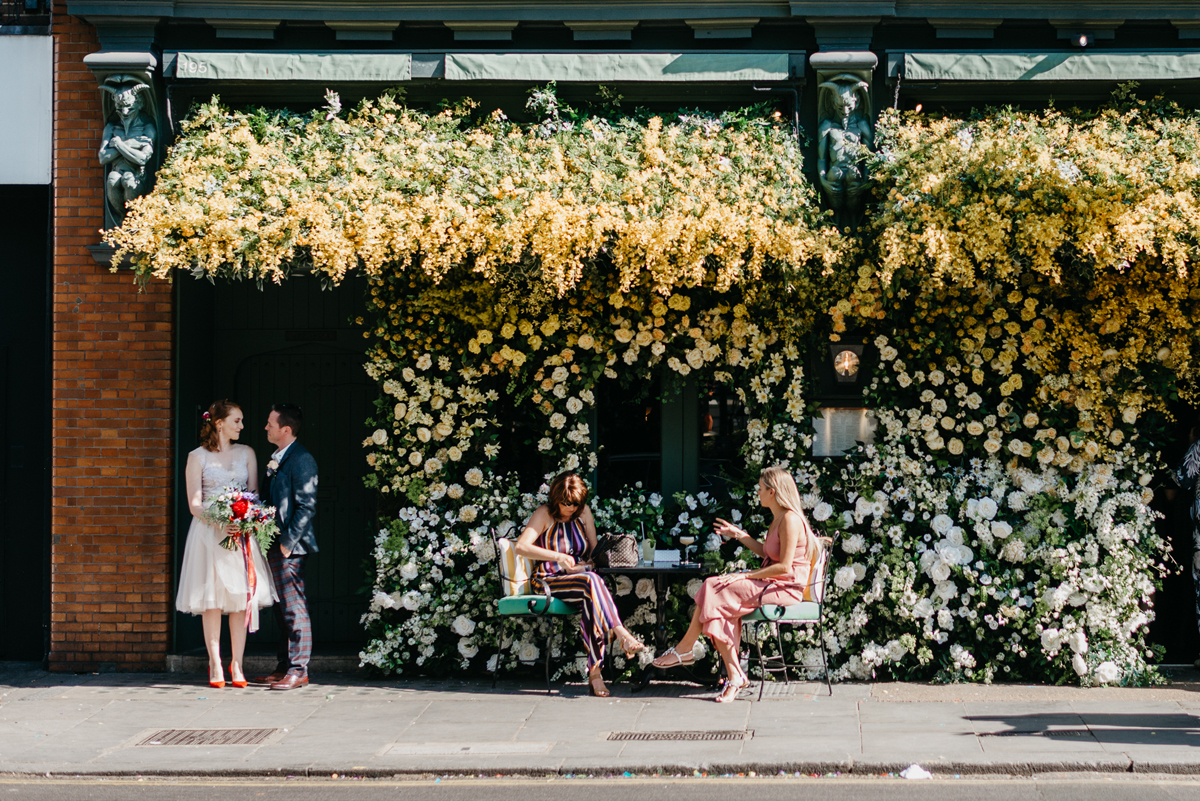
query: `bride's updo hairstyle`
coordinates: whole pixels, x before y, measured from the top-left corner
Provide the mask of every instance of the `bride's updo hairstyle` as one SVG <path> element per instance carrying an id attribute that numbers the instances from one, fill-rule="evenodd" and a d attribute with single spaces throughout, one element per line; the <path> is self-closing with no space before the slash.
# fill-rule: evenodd
<path id="1" fill-rule="evenodd" d="M 207 451 L 216 452 L 219 446 L 219 437 L 216 422 L 227 418 L 233 410 L 241 411 L 241 407 L 236 403 L 228 399 L 222 399 L 213 402 L 208 409 L 202 416 L 203 418 L 199 436 L 200 443 Z"/>
<path id="2" fill-rule="evenodd" d="M 582 511 L 588 495 L 588 489 L 586 484 L 575 472 L 570 471 L 559 474 L 552 482 L 549 489 L 547 503 L 553 519 L 559 520 L 560 505 L 576 505 L 575 513 L 564 522 L 572 521 L 578 518 Z"/>

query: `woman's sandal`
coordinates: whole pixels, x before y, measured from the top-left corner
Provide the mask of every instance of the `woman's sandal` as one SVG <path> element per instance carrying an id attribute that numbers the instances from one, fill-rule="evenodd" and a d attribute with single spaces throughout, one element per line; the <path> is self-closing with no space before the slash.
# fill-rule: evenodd
<path id="1" fill-rule="evenodd" d="M 597 669 L 590 673 L 588 677 L 589 691 L 592 696 L 599 697 L 608 697 L 612 695 L 604 683 L 601 671 Z"/>
<path id="2" fill-rule="evenodd" d="M 645 650 L 646 646 L 641 640 L 636 637 L 630 637 L 628 640 L 620 639 L 620 646 L 627 660 L 631 660 L 639 653 Z"/>
<path id="3" fill-rule="evenodd" d="M 670 647 L 650 663 L 655 667 L 661 669 L 668 669 L 683 666 L 687 666 L 694 663 L 695 659 L 691 651 L 681 654 L 673 647 Z"/>
<path id="4" fill-rule="evenodd" d="M 714 700 L 719 703 L 730 703 L 736 699 L 741 690 L 750 685 L 749 677 L 739 672 L 737 680 L 731 680 L 727 678 L 723 687 Z"/>

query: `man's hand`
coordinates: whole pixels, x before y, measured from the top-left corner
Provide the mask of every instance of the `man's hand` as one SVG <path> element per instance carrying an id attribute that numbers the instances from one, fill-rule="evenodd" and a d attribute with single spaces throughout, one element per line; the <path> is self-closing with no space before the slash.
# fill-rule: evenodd
<path id="1" fill-rule="evenodd" d="M 290 549 L 280 545 L 280 551 L 283 557 L 287 558 L 291 556 L 292 551 Z"/>

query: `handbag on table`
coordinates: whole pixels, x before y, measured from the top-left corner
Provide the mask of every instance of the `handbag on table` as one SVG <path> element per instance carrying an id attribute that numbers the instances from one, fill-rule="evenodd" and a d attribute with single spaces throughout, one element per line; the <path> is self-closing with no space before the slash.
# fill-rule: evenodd
<path id="1" fill-rule="evenodd" d="M 605 533 L 598 536 L 597 546 L 592 551 L 591 560 L 597 568 L 609 568 L 632 567 L 637 566 L 639 559 L 639 550 L 636 539 L 630 534 Z"/>

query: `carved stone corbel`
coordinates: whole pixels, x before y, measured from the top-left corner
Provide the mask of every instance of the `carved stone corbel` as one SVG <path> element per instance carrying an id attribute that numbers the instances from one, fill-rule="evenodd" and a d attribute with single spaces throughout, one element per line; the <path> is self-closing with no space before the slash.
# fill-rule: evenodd
<path id="1" fill-rule="evenodd" d="M 152 54 L 141 52 L 101 52 L 85 56 L 84 62 L 98 79 L 105 125 L 98 154 L 105 175 L 105 229 L 119 226 L 125 217 L 126 203 L 148 191 L 160 159 L 160 120 L 156 73 L 157 61 Z"/>
<path id="2" fill-rule="evenodd" d="M 818 176 L 823 196 L 834 211 L 839 228 L 854 228 L 861 214 L 864 194 L 869 182 L 865 157 L 874 148 L 871 97 L 871 80 L 878 61 L 874 52 L 819 52 L 810 56 L 810 62 L 816 73 L 818 82 L 818 121 L 817 130 Z"/>

